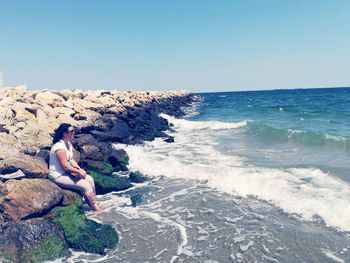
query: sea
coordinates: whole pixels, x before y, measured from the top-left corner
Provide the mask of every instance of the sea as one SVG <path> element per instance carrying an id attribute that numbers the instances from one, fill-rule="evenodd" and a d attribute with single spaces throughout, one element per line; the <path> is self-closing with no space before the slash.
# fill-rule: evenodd
<path id="1" fill-rule="evenodd" d="M 162 114 L 171 124 L 170 135 L 174 136 L 175 143 L 167 143 L 161 138 L 139 145 L 115 145 L 115 147 L 125 149 L 130 157 L 129 169 L 146 175 L 152 179 L 122 192 L 116 192 L 97 197 L 105 211 L 98 213 L 88 213 L 89 218 L 115 226 L 120 237 L 120 241 L 116 249 L 109 251 L 103 256 L 74 252 L 71 258 L 59 260 L 63 262 L 200 262 L 206 263 L 227 262 L 350 262 L 350 88 L 323 88 L 319 89 L 304 89 L 206 93 L 195 94 L 195 101 L 188 107 L 184 108 L 186 116 L 179 118 Z"/>

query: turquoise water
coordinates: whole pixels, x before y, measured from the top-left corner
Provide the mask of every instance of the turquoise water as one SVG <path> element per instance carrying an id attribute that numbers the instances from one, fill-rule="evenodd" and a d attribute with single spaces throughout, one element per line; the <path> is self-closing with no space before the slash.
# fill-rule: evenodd
<path id="1" fill-rule="evenodd" d="M 317 167 L 350 183 L 349 169 L 350 165 L 350 88 L 344 88 L 330 89 L 319 89 L 277 90 L 269 91 L 233 92 L 200 94 L 202 101 L 198 109 L 198 115 L 191 117 L 190 120 L 197 121 L 204 121 L 239 122 L 247 119 L 248 123 L 242 132 L 238 134 L 221 137 L 221 150 L 234 153 L 248 158 L 251 163 L 271 167 Z"/>

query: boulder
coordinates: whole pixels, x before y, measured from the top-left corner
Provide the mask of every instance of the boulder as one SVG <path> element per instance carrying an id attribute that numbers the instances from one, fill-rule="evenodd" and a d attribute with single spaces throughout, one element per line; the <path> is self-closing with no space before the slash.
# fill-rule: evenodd
<path id="1" fill-rule="evenodd" d="M 4 106 L 0 106 L 0 124 L 4 125 L 8 127 L 14 124 L 14 119 L 13 121 L 14 113 L 9 107 Z"/>
<path id="2" fill-rule="evenodd" d="M 39 92 L 35 95 L 35 99 L 40 102 L 48 105 L 54 108 L 54 107 L 58 107 L 63 106 L 64 100 L 62 97 L 54 93 L 47 91 L 43 91 L 45 92 Z"/>
<path id="3" fill-rule="evenodd" d="M 87 110 L 92 110 L 94 111 L 102 107 L 98 104 L 87 100 L 85 100 L 78 98 L 72 98 L 72 97 L 70 98 L 66 101 L 70 103 L 74 106 L 73 110 L 80 113 L 84 113 Z"/>
<path id="4" fill-rule="evenodd" d="M 57 225 L 47 219 L 38 218 L 22 221 L 13 221 L 0 224 L 0 262 L 42 262 L 55 259 L 66 256 L 70 254 L 67 243 L 64 238 L 64 234 Z"/>
<path id="5" fill-rule="evenodd" d="M 125 190 L 131 187 L 132 185 L 128 177 L 121 177 L 113 175 L 105 175 L 105 174 L 90 170 L 89 173 L 94 179 L 95 183 L 96 189 L 97 194 L 105 194 L 114 191 L 118 191 Z"/>
<path id="6" fill-rule="evenodd" d="M 99 148 L 97 146 L 93 145 L 83 145 L 81 148 L 81 158 L 84 159 L 89 159 L 99 161 L 103 159 L 102 153 L 101 153 Z"/>
<path id="7" fill-rule="evenodd" d="M 106 249 L 114 249 L 118 241 L 118 235 L 116 231 L 112 226 L 101 224 L 86 218 L 81 209 L 82 203 L 81 198 L 78 198 L 75 203 L 65 207 L 57 207 L 51 211 L 48 217 L 52 218 L 53 221 L 60 226 L 64 233 L 66 240 L 71 248 L 86 251 L 84 252 L 95 253 L 106 255 Z"/>
<path id="8" fill-rule="evenodd" d="M 35 114 L 33 114 L 34 110 L 34 108 L 29 104 L 24 103 L 16 102 L 16 104 L 11 107 L 12 113 L 13 111 L 15 121 L 18 122 L 25 122 L 30 121 L 34 122 L 36 117 L 35 118 Z"/>
<path id="9" fill-rule="evenodd" d="M 35 217 L 45 214 L 55 206 L 61 202 L 64 194 L 62 190 L 57 185 L 46 179 L 24 179 L 22 180 L 9 180 L 0 186 L 0 210 L 5 221 L 8 221 L 24 219 Z"/>
<path id="10" fill-rule="evenodd" d="M 106 108 L 114 106 L 116 103 L 114 99 L 109 95 L 105 93 L 102 96 L 102 92 L 98 91 L 92 91 L 94 92 L 90 92 L 84 99 L 85 100 L 95 103 L 99 105 L 102 107 Z"/>
<path id="11" fill-rule="evenodd" d="M 74 140 L 74 145 L 77 149 L 81 149 L 82 146 L 87 145 L 93 145 L 97 144 L 97 140 L 90 134 L 77 134 Z"/>
<path id="12" fill-rule="evenodd" d="M 98 161 L 89 159 L 85 159 L 82 161 L 84 168 L 91 170 L 93 170 L 101 172 L 105 174 L 110 174 L 114 171 L 113 168 L 108 166 L 108 164 L 103 161 Z"/>
<path id="13" fill-rule="evenodd" d="M 33 157 L 29 155 L 21 154 L 16 154 L 18 155 L 13 155 L 4 160 L 2 166 L 0 166 L 0 172 L 4 174 L 12 173 L 18 171 L 16 170 L 21 170 L 25 173 L 27 177 L 34 178 L 44 178 L 49 172 L 47 164 L 44 160 L 38 157 Z"/>
<path id="14" fill-rule="evenodd" d="M 131 182 L 136 183 L 142 183 L 148 180 L 148 178 L 139 172 L 132 172 L 129 174 L 129 178 Z"/>
<path id="15" fill-rule="evenodd" d="M 68 100 L 70 98 L 77 98 L 82 99 L 86 96 L 84 94 L 81 90 L 73 89 L 74 90 L 68 89 L 64 89 L 59 91 L 55 94 L 57 94 L 61 96 L 66 100 Z"/>
<path id="16" fill-rule="evenodd" d="M 9 87 L 1 88 L 0 91 L 0 98 L 9 97 L 13 97 L 17 96 L 22 95 L 27 92 L 27 86 L 25 85 L 20 85 L 13 87 Z"/>
<path id="17" fill-rule="evenodd" d="M 0 151 L 0 160 L 3 160 L 11 157 L 15 155 L 19 154 L 19 151 L 26 149 L 17 141 L 13 135 L 5 133 L 0 133 L 0 146 L 1 144 Z M 0 172 L 2 166 L 0 164 Z"/>
<path id="18" fill-rule="evenodd" d="M 121 139 L 120 137 L 116 137 L 110 132 L 105 132 L 94 130 L 90 132 L 95 138 L 97 140 L 103 142 L 113 141 L 116 142 Z"/>
<path id="19" fill-rule="evenodd" d="M 90 110 L 86 109 L 85 111 L 77 113 L 73 115 L 73 119 L 77 121 L 91 121 L 89 122 L 96 120 L 101 117 L 101 114 L 92 110 Z"/>
<path id="20" fill-rule="evenodd" d="M 60 114 L 61 115 L 73 116 L 75 113 L 75 111 L 69 108 L 63 107 L 56 107 L 52 109 L 53 110 L 49 112 L 51 113 L 49 113 L 51 117 L 58 118 Z"/>
<path id="21" fill-rule="evenodd" d="M 52 138 L 51 133 L 52 135 L 54 131 L 50 125 L 46 125 L 46 128 L 44 124 L 44 123 L 39 124 L 31 123 L 32 124 L 27 123 L 27 127 L 23 128 L 19 128 L 19 129 L 13 132 L 19 142 L 20 142 L 27 148 L 26 152 L 35 154 L 37 152 L 41 149 L 44 148 L 48 148 L 51 146 L 52 142 Z"/>
<path id="22" fill-rule="evenodd" d="M 45 149 L 41 149 L 36 155 L 36 157 L 38 157 L 44 160 L 46 160 L 44 161 L 48 164 L 46 165 L 49 165 L 50 153 L 50 151 Z"/>
<path id="23" fill-rule="evenodd" d="M 118 119 L 116 124 L 112 128 L 110 132 L 115 140 L 119 142 L 126 143 L 128 143 L 130 138 L 134 137 L 132 128 L 129 126 L 125 119 Z"/>
<path id="24" fill-rule="evenodd" d="M 110 144 L 102 142 L 97 144 L 98 148 L 99 147 L 102 154 L 107 161 L 111 164 L 115 171 L 128 171 L 127 166 L 129 162 L 129 157 L 124 149 L 117 149 Z"/>

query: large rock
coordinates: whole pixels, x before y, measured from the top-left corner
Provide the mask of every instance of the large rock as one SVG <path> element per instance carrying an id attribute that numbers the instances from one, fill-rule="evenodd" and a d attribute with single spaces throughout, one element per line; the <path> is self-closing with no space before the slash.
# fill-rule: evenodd
<path id="1" fill-rule="evenodd" d="M 2 216 L 5 221 L 17 220 L 40 216 L 46 213 L 62 201 L 64 194 L 62 190 L 57 185 L 46 179 L 24 179 L 19 181 L 13 180 L 8 181 L 0 186 L 0 211 L 2 211 Z"/>
<path id="2" fill-rule="evenodd" d="M 11 157 L 15 155 L 19 154 L 20 151 L 25 149 L 20 142 L 17 141 L 14 136 L 11 135 L 6 133 L 0 133 L 0 146 L 1 144 L 0 151 L 0 160 L 3 160 Z M 0 163 L 0 171 L 1 169 L 2 165 Z"/>
<path id="3" fill-rule="evenodd" d="M 28 121 L 25 128 L 21 128 L 13 132 L 14 136 L 15 135 L 19 142 L 21 142 L 23 146 L 27 149 L 26 152 L 31 153 L 35 153 L 39 151 L 39 149 L 45 148 L 49 148 L 51 146 L 52 142 L 52 138 L 51 134 L 53 133 L 53 129 L 51 125 L 46 125 L 43 123 L 39 124 L 33 123 L 29 124 Z"/>
<path id="4" fill-rule="evenodd" d="M 103 156 L 98 147 L 94 145 L 83 145 L 81 148 L 81 158 L 84 159 L 90 159 L 99 161 L 103 159 Z"/>
<path id="5" fill-rule="evenodd" d="M 13 125 L 14 121 L 13 116 L 14 118 L 14 113 L 9 107 L 5 106 L 0 106 L 0 124 L 6 125 L 8 127 L 12 125 Z"/>
<path id="6" fill-rule="evenodd" d="M 33 157 L 29 155 L 21 154 L 10 156 L 6 159 L 2 161 L 4 162 L 0 166 L 0 172 L 4 174 L 16 172 L 17 170 L 21 170 L 25 173 L 27 177 L 34 178 L 45 178 L 49 172 L 47 164 L 44 160 L 38 157 Z"/>
<path id="7" fill-rule="evenodd" d="M 54 93 L 47 91 L 43 91 L 45 92 L 38 92 L 35 97 L 36 100 L 42 103 L 44 103 L 54 108 L 54 107 L 58 107 L 63 106 L 64 100 L 62 97 Z"/>
<path id="8" fill-rule="evenodd" d="M 33 121 L 34 123 L 35 119 L 34 108 L 29 104 L 18 102 L 16 102 L 16 104 L 12 106 L 12 108 L 11 109 L 14 114 L 14 118 L 16 121 L 17 122 L 22 122 Z"/>
<path id="9" fill-rule="evenodd" d="M 58 118 L 60 114 L 61 115 L 65 115 L 72 116 L 75 114 L 75 111 L 69 108 L 65 107 L 56 107 L 53 109 L 49 113 L 51 117 Z"/>
<path id="10" fill-rule="evenodd" d="M 86 111 L 87 110 L 97 110 L 102 106 L 98 104 L 87 100 L 85 100 L 78 98 L 72 98 L 72 97 L 70 98 L 66 101 L 70 103 L 74 106 L 73 110 L 77 112 L 82 113 Z"/>
<path id="11" fill-rule="evenodd" d="M 82 162 L 84 168 L 91 170 L 99 171 L 105 174 L 110 174 L 114 171 L 112 167 L 112 166 L 107 163 L 103 161 L 99 161 L 88 159 L 84 159 Z"/>
<path id="12" fill-rule="evenodd" d="M 112 146 L 111 144 L 102 142 L 97 144 L 102 154 L 107 161 L 111 164 L 115 171 L 128 171 L 127 166 L 129 163 L 129 157 L 126 152 L 126 151 L 122 149 L 118 149 Z"/>
<path id="13" fill-rule="evenodd" d="M 75 203 L 65 207 L 57 207 L 46 217 L 50 217 L 64 232 L 65 238 L 71 248 L 82 250 L 91 253 L 106 254 L 106 249 L 110 249 L 115 247 L 118 241 L 118 235 L 116 231 L 112 226 L 100 224 L 86 218 L 81 209 L 82 202 L 80 197 L 78 198 Z"/>
<path id="14" fill-rule="evenodd" d="M 131 187 L 132 185 L 128 177 L 121 177 L 113 175 L 105 175 L 105 174 L 94 171 L 89 171 L 89 173 L 94 179 L 96 187 L 96 192 L 99 194 L 105 194 L 114 191 L 118 191 L 125 190 Z"/>
<path id="15" fill-rule="evenodd" d="M 0 99 L 6 97 L 13 97 L 17 96 L 22 95 L 27 92 L 27 86 L 25 85 L 19 85 L 15 87 L 9 87 L 1 88 L 0 91 Z"/>
<path id="16" fill-rule="evenodd" d="M 0 224 L 0 262 L 41 262 L 51 260 L 69 255 L 68 245 L 64 238 L 64 235 L 58 226 L 47 219 L 38 218 L 22 221 L 13 221 Z"/>
<path id="17" fill-rule="evenodd" d="M 80 134 L 75 136 L 77 137 L 74 140 L 74 145 L 77 149 L 81 149 L 82 146 L 87 145 L 93 145 L 97 144 L 97 140 L 90 134 Z"/>

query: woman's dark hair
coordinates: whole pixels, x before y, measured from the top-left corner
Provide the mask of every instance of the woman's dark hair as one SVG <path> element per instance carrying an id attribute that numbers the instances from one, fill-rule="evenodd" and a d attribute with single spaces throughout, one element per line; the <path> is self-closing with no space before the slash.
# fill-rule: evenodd
<path id="1" fill-rule="evenodd" d="M 67 123 L 64 123 L 60 124 L 58 128 L 55 131 L 53 138 L 53 144 L 57 143 L 59 141 L 64 138 L 63 137 L 64 133 L 67 133 L 70 126 L 71 127 L 72 125 Z"/>

